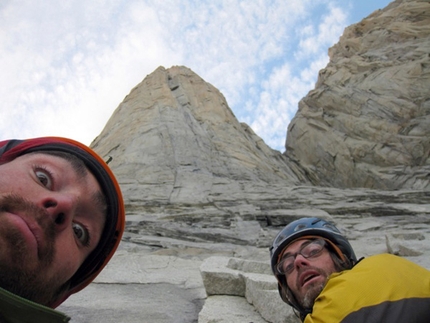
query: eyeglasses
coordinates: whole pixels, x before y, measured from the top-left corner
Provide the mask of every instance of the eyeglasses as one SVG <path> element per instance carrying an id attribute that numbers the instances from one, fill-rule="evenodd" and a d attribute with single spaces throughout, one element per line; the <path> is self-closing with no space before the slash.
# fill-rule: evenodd
<path id="1" fill-rule="evenodd" d="M 294 267 L 294 262 L 296 258 L 300 253 L 305 259 L 311 258 L 315 258 L 319 256 L 326 245 L 325 241 L 321 239 L 317 239 L 310 242 L 304 246 L 297 252 L 293 254 L 288 255 L 282 259 L 276 266 L 278 273 L 284 275 L 289 274 L 293 271 Z"/>

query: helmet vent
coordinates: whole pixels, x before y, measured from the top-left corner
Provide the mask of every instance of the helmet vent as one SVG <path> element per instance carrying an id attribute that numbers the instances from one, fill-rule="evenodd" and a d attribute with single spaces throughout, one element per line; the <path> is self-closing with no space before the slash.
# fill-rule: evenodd
<path id="1" fill-rule="evenodd" d="M 306 228 L 308 226 L 305 224 L 299 224 L 294 228 L 294 232 L 296 232 Z"/>

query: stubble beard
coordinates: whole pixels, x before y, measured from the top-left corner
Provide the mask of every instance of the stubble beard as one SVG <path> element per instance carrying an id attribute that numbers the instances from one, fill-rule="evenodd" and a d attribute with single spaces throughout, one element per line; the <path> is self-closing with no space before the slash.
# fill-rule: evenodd
<path id="1" fill-rule="evenodd" d="M 38 303 L 46 305 L 51 302 L 59 287 L 58 279 L 56 277 L 46 278 L 42 275 L 52 262 L 54 258 L 55 252 L 54 244 L 55 238 L 55 224 L 49 219 L 49 215 L 42 209 L 22 198 L 15 195 L 0 196 L 0 231 L 3 246 L 0 247 L 4 250 L 0 254 L 0 287 L 22 297 Z M 2 219 L 1 212 L 7 212 L 24 214 L 36 220 L 44 233 L 45 247 L 38 250 L 37 264 L 29 263 L 28 255 L 29 251 L 26 241 L 19 230 L 11 226 L 5 227 L 8 224 L 1 226 Z"/>
<path id="2" fill-rule="evenodd" d="M 309 289 L 305 294 L 301 302 L 301 306 L 306 309 L 312 309 L 314 304 L 315 300 L 322 291 L 324 289 L 326 282 L 322 283 L 314 283 L 316 284 L 312 286 L 311 285 Z"/>
<path id="3" fill-rule="evenodd" d="M 312 267 L 312 269 L 318 272 L 321 276 L 325 277 L 325 278 L 323 282 L 316 282 L 311 284 L 306 287 L 308 287 L 306 292 L 305 293 L 298 301 L 301 307 L 305 309 L 310 310 L 312 309 L 316 298 L 317 298 L 324 288 L 327 282 L 328 278 L 328 276 L 326 272 L 321 269 L 314 267 Z M 299 283 L 297 280 L 297 288 L 299 287 Z M 299 278 L 300 273 L 300 271 L 298 276 Z"/>

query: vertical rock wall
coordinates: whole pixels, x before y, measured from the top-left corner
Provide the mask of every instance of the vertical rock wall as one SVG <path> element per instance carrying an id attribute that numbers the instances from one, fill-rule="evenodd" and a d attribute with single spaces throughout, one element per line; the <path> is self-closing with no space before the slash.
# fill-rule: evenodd
<path id="1" fill-rule="evenodd" d="M 277 151 L 271 149 L 248 127 L 239 123 L 228 106 L 222 94 L 186 67 L 174 67 L 167 69 L 160 67 L 136 86 L 115 111 L 105 128 L 92 144 L 93 148 L 103 156 L 113 156 L 111 166 L 119 178 L 127 204 L 132 205 L 170 203 L 210 203 L 216 196 L 223 195 L 227 196 L 241 190 L 241 186 L 249 182 L 256 183 L 278 183 L 293 185 L 300 182 L 296 175 L 287 164 L 287 158 Z"/>
<path id="2" fill-rule="evenodd" d="M 298 113 L 289 125 L 286 144 L 286 155 L 293 159 L 307 171 L 312 182 L 316 185 L 340 187 L 362 187 L 384 189 L 412 188 L 417 189 L 430 188 L 430 1 L 397 0 L 382 10 L 375 11 L 372 15 L 358 23 L 347 28 L 337 44 L 329 50 L 330 61 L 327 67 L 321 71 L 315 88 L 300 102 Z"/>

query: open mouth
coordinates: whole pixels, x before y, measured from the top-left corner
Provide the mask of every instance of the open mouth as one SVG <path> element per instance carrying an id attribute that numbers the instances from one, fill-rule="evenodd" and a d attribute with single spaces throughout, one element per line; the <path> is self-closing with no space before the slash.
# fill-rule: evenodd
<path id="1" fill-rule="evenodd" d="M 319 275 L 317 272 L 311 271 L 313 272 L 310 272 L 303 274 L 300 281 L 302 286 L 306 285 L 307 283 L 320 276 Z"/>

